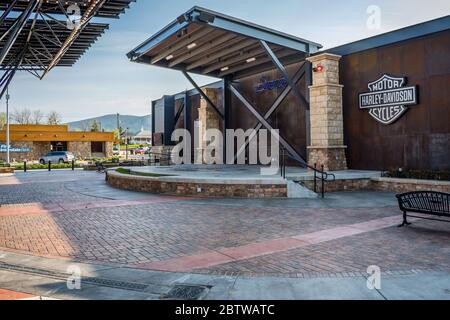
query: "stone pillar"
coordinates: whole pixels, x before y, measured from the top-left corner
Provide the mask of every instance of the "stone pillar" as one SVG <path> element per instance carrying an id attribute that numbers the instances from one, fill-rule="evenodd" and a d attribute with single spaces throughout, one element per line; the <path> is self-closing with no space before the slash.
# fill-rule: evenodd
<path id="1" fill-rule="evenodd" d="M 91 147 L 91 142 L 68 142 L 67 148 L 69 152 L 72 152 L 77 159 L 88 159 L 92 158 Z"/>
<path id="2" fill-rule="evenodd" d="M 306 59 L 313 64 L 313 68 L 323 67 L 322 72 L 313 72 L 313 85 L 309 87 L 310 91 L 310 111 L 311 133 L 311 144 L 308 148 L 309 157 L 308 161 L 311 166 L 318 165 L 319 167 L 323 165 L 326 171 L 347 170 L 347 164 L 345 152 L 347 147 L 344 144 L 343 117 L 343 109 L 342 94 L 343 86 L 339 84 L 339 63 L 341 56 L 325 53 Z"/>
<path id="3" fill-rule="evenodd" d="M 198 110 L 200 126 L 198 129 L 198 137 L 194 137 L 198 140 L 198 147 L 195 151 L 196 155 L 196 159 L 203 158 L 204 150 L 206 150 L 207 145 L 205 137 L 206 131 L 210 129 L 220 129 L 221 118 L 213 108 L 209 105 L 205 99 L 201 98 L 200 102 L 200 106 Z M 205 93 L 212 102 L 218 107 L 218 96 L 219 92 L 215 89 L 204 89 Z"/>
<path id="4" fill-rule="evenodd" d="M 172 164 L 171 159 L 171 154 L 174 147 L 172 146 L 155 146 L 151 148 L 152 152 L 150 158 L 151 162 L 156 163 L 157 160 L 159 162 L 161 166 L 168 166 Z"/>
<path id="5" fill-rule="evenodd" d="M 105 142 L 104 145 L 104 149 L 105 157 L 108 158 L 112 158 L 113 156 L 113 151 L 114 143 L 112 142 Z"/>

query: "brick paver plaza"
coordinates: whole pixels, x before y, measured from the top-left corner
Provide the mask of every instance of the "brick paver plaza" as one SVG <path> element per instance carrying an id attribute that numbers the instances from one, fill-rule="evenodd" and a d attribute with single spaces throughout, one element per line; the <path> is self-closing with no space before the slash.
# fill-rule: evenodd
<path id="1" fill-rule="evenodd" d="M 271 275 L 282 275 L 290 277 L 306 277 L 321 274 L 364 274 L 370 265 L 378 265 L 383 271 L 450 270 L 450 225 L 446 223 L 418 221 L 408 228 L 396 228 L 402 220 L 393 194 L 379 193 L 347 193 L 329 194 L 327 200 L 253 200 L 180 198 L 134 193 L 112 189 L 105 184 L 103 175 L 97 173 L 61 171 L 61 172 L 18 174 L 8 177 L 0 177 L 0 249 L 47 257 L 70 258 L 80 262 L 108 263 L 154 270 L 216 274 Z"/>

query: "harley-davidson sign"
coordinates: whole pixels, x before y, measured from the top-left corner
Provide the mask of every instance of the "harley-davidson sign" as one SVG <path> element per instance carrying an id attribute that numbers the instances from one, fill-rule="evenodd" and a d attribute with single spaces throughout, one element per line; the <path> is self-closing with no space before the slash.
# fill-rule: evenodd
<path id="1" fill-rule="evenodd" d="M 417 98 L 417 86 L 412 86 L 406 87 L 406 78 L 397 78 L 387 75 L 383 75 L 380 79 L 369 84 L 368 87 L 370 92 L 361 94 L 359 96 L 359 101 L 360 109 L 369 109 L 369 114 L 378 121 L 383 124 L 388 125 L 393 123 L 397 120 L 408 110 L 408 106 L 415 105 L 418 103 Z"/>

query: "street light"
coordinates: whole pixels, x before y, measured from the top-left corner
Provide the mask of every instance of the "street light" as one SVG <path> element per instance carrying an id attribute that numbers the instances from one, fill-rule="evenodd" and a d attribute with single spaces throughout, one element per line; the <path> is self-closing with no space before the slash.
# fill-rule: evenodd
<path id="1" fill-rule="evenodd" d="M 125 137 L 126 149 L 126 160 L 128 160 L 129 156 L 128 157 L 129 153 L 128 138 L 128 132 L 129 128 L 126 128 L 125 134 L 126 133 Z"/>
<path id="2" fill-rule="evenodd" d="M 9 92 L 9 87 L 7 87 L 6 96 L 6 139 L 7 157 L 7 161 L 6 161 L 9 166 L 10 163 L 10 132 L 9 113 L 9 101 L 10 97 Z"/>

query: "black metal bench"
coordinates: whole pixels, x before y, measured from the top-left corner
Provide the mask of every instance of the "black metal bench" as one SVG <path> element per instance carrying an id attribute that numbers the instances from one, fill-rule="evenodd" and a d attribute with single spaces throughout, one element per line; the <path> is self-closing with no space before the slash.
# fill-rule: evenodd
<path id="1" fill-rule="evenodd" d="M 449 205 L 450 201 L 450 194 L 430 191 L 424 191 L 422 192 L 413 192 L 397 195 L 400 208 L 403 212 L 403 223 L 398 227 L 402 227 L 412 224 L 408 222 L 407 218 L 410 217 L 437 221 L 450 222 L 449 220 L 438 219 L 419 216 L 413 216 L 408 214 L 409 212 L 432 216 L 436 216 L 442 218 L 450 218 L 450 209 Z"/>

